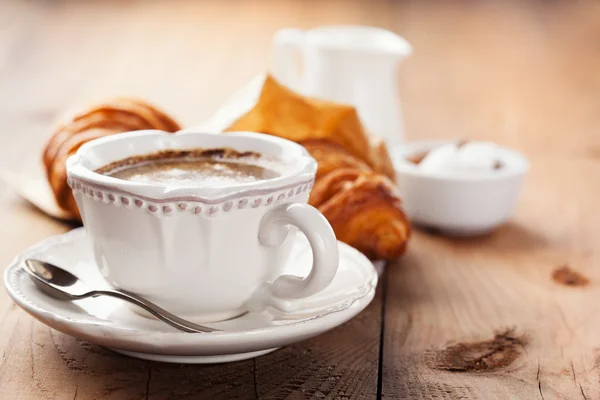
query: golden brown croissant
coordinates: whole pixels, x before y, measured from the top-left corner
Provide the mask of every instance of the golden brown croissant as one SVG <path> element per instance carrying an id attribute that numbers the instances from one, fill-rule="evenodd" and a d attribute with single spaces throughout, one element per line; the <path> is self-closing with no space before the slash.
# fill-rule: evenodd
<path id="1" fill-rule="evenodd" d="M 340 145 L 329 140 L 325 139 L 310 139 L 297 142 L 304 146 L 318 162 L 318 170 L 316 176 L 316 181 L 339 168 L 350 168 L 362 171 L 372 171 L 372 168 L 363 161 L 354 156 L 347 151 Z"/>
<path id="2" fill-rule="evenodd" d="M 86 142 L 104 136 L 129 131 L 147 129 L 154 129 L 172 132 L 179 131 L 180 127 L 172 118 L 152 105 L 138 99 L 126 98 L 117 98 L 81 111 L 64 120 L 58 127 L 46 145 L 43 157 L 47 177 L 59 207 L 69 213 L 74 219 L 80 219 L 80 215 L 71 191 L 66 182 L 67 178 L 65 165 L 67 158 Z"/>
<path id="3" fill-rule="evenodd" d="M 321 212 L 329 222 L 334 230 L 338 239 L 354 247 L 372 259 L 392 259 L 404 253 L 410 233 L 410 225 L 402 209 L 401 201 L 395 190 L 394 184 L 384 175 L 362 174 L 353 182 L 347 181 L 339 191 L 318 207 Z"/>
<path id="4" fill-rule="evenodd" d="M 330 222 L 339 240 L 351 245 L 373 259 L 391 259 L 403 253 L 410 234 L 410 225 L 404 214 L 400 198 L 394 186 L 395 173 L 384 142 L 377 138 L 367 136 L 353 107 L 304 97 L 290 90 L 268 75 L 258 101 L 254 108 L 234 122 L 226 131 L 244 130 L 267 133 L 301 143 L 318 162 L 318 169 L 314 186 L 308 202 L 319 209 Z"/>
<path id="5" fill-rule="evenodd" d="M 341 190 L 348 187 L 365 172 L 354 168 L 340 168 L 333 171 L 320 179 L 315 180 L 315 182 L 309 198 L 309 203 L 315 207 L 319 207 L 325 203 Z"/>
<path id="6" fill-rule="evenodd" d="M 385 143 L 381 138 L 376 137 L 372 136 L 370 139 L 371 155 L 372 162 L 374 170 L 386 176 L 390 179 L 395 182 L 396 180 L 396 174 Z"/>
<path id="7" fill-rule="evenodd" d="M 318 162 L 318 174 L 308 202 L 319 209 L 332 225 L 338 239 L 358 249 L 372 259 L 392 259 L 402 254 L 405 250 L 410 233 L 410 225 L 403 211 L 400 197 L 393 182 L 385 176 L 367 168 L 358 160 L 350 161 L 354 157 L 335 144 L 322 140 L 312 140 L 301 143 Z"/>

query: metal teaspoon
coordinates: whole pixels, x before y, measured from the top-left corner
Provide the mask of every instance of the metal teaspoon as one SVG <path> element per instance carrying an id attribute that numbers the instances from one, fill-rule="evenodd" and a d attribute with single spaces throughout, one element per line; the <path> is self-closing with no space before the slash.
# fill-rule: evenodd
<path id="1" fill-rule="evenodd" d="M 89 287 L 82 281 L 74 275 L 67 271 L 50 263 L 33 259 L 25 260 L 26 270 L 37 287 L 45 293 L 55 298 L 62 300 L 78 300 L 91 297 L 104 296 L 114 297 L 134 304 L 142 308 L 164 322 L 184 332 L 199 333 L 213 332 L 220 330 L 196 324 L 178 317 L 172 314 L 151 302 L 136 295 L 121 290 L 111 289 L 105 289 L 95 290 Z"/>

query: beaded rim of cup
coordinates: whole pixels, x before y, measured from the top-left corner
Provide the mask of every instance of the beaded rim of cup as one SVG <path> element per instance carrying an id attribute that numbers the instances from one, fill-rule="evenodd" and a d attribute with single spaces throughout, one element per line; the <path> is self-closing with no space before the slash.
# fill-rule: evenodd
<path id="1" fill-rule="evenodd" d="M 66 181 L 73 191 L 84 195 L 89 198 L 103 203 L 130 209 L 142 209 L 153 215 L 161 215 L 168 216 L 184 212 L 196 215 L 214 216 L 218 214 L 243 209 L 251 209 L 261 207 L 268 207 L 285 201 L 305 193 L 313 187 L 314 179 L 296 184 L 263 190 L 252 190 L 235 194 L 219 200 L 205 199 L 198 197 L 177 197 L 162 199 L 155 199 L 130 193 L 99 185 L 90 183 L 74 178 L 70 178 Z"/>

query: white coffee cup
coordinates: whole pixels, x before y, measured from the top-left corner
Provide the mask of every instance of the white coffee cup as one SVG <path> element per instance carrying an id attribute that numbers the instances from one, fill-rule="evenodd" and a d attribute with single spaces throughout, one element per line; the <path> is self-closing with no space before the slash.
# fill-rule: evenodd
<path id="1" fill-rule="evenodd" d="M 204 322 L 228 319 L 250 310 L 255 311 L 271 306 L 285 312 L 291 301 L 312 295 L 324 289 L 333 279 L 338 267 L 338 247 L 332 228 L 321 214 L 307 203 L 317 168 L 316 162 L 302 146 L 287 140 L 267 135 L 245 132 L 222 134 L 193 133 L 173 134 L 157 131 L 138 131 L 105 137 L 85 144 L 67 162 L 68 181 L 73 191 L 101 273 L 115 287 L 140 295 L 182 317 Z M 164 149 L 229 148 L 239 151 L 252 151 L 281 160 L 286 166 L 286 173 L 276 178 L 220 187 L 190 187 L 128 181 L 100 174 L 93 171 L 112 162 L 136 155 L 150 154 Z M 282 275 L 294 241 L 297 226 L 307 237 L 313 250 L 313 266 L 308 277 Z"/>

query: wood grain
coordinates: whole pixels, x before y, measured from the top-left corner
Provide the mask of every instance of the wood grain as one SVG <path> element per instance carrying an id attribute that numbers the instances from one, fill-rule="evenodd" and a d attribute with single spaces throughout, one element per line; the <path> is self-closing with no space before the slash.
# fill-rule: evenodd
<path id="1" fill-rule="evenodd" d="M 401 68 L 399 84 L 408 139 L 488 139 L 518 149 L 529 157 L 532 165 L 516 215 L 510 223 L 491 235 L 470 239 L 447 238 L 417 229 L 406 256 L 389 267 L 374 303 L 356 319 L 324 335 L 254 360 L 219 366 L 184 366 L 146 362 L 127 358 L 47 329 L 13 305 L 6 294 L 0 294 L 0 399 L 74 399 L 320 398 L 461 399 L 594 399 L 600 397 L 599 289 L 600 265 L 597 200 L 600 196 L 600 50 L 600 6 L 597 2 L 375 1 L 168 1 L 0 1 L 0 169 L 33 171 L 51 123 L 69 108 L 114 95 L 131 94 L 147 98 L 175 114 L 187 126 L 209 117 L 235 90 L 269 65 L 270 37 L 284 26 L 306 27 L 335 23 L 376 25 L 399 32 L 413 44 L 415 52 Z M 7 265 L 16 253 L 44 238 L 71 228 L 41 216 L 0 183 L 0 219 L 4 233 L 0 242 L 0 264 Z M 552 274 L 563 265 L 581 274 L 590 283 L 572 287 L 555 281 Z"/>
<path id="2" fill-rule="evenodd" d="M 362 399 L 375 398 L 378 388 L 378 379 L 382 308 L 382 289 L 380 283 L 374 301 L 360 314 L 349 322 L 323 335 L 302 343 L 286 347 L 278 351 L 256 359 L 256 392 L 259 399 L 305 398 Z"/>
<path id="3" fill-rule="evenodd" d="M 593 399 L 600 393 L 597 376 L 599 340 L 595 334 L 600 327 L 594 299 L 599 295 L 595 238 L 600 233 L 594 221 L 600 188 L 596 183 L 599 175 L 594 129 L 600 122 L 590 100 L 598 95 L 597 51 L 591 45 L 600 35 L 597 28 L 600 17 L 597 5 L 588 4 L 578 9 L 562 4 L 541 7 L 505 8 L 487 4 L 466 10 L 459 28 L 450 17 L 438 17 L 439 8 L 431 13 L 426 24 L 440 36 L 422 36 L 422 44 L 413 40 L 416 49 L 447 41 L 446 54 L 437 56 L 438 65 L 419 63 L 420 73 L 405 81 L 408 98 L 421 102 L 406 105 L 407 122 L 420 128 L 408 129 L 410 139 L 424 137 L 488 139 L 517 148 L 531 158 L 532 167 L 516 217 L 509 224 L 490 236 L 474 239 L 443 238 L 420 230 L 414 235 L 408 255 L 391 268 L 387 292 L 382 366 L 383 398 L 564 399 Z M 553 271 L 566 264 L 591 281 L 589 286 L 569 287 L 554 282 Z M 477 346 L 510 328 L 524 342 L 486 353 Z M 506 366 L 486 373 L 460 368 L 468 359 L 479 358 L 479 362 L 499 363 L 515 349 L 521 354 Z M 460 344 L 463 354 L 444 368 L 438 368 L 435 360 Z M 427 71 L 443 71 L 451 82 L 435 88 Z M 417 109 L 437 116 L 417 120 Z M 417 54 L 404 71 L 417 66 Z M 452 133 L 438 128 L 443 124 L 452 127 Z"/>

